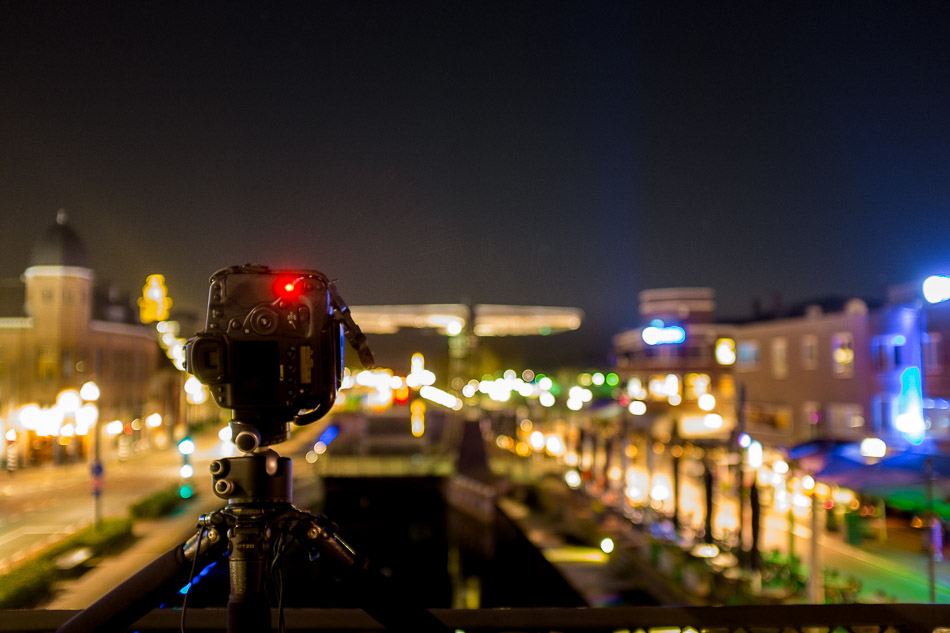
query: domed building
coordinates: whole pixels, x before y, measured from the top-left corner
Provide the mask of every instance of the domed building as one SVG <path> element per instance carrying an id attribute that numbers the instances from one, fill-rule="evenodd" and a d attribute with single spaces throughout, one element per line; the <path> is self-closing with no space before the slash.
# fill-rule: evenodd
<path id="1" fill-rule="evenodd" d="M 85 244 L 69 223 L 65 211 L 60 210 L 54 223 L 43 230 L 31 249 L 28 266 L 19 280 L 0 281 L 0 428 L 6 441 L 16 447 L 16 456 L 7 449 L 7 457 L 17 459 L 20 464 L 79 460 L 92 449 L 91 434 L 96 417 L 103 425 L 117 419 L 129 430 L 134 420 L 140 422 L 157 407 L 150 401 L 149 386 L 157 365 L 160 350 L 153 330 L 136 322 L 127 297 L 124 303 L 116 292 L 98 291 Z M 98 399 L 88 387 L 80 398 L 80 389 L 89 382 L 98 386 Z"/>

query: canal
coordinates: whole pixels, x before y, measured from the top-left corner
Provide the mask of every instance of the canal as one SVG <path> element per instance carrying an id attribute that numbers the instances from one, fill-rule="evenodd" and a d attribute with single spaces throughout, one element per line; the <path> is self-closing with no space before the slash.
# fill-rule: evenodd
<path id="1" fill-rule="evenodd" d="M 484 524 L 450 507 L 443 498 L 445 479 L 434 477 L 384 478 L 357 478 L 333 477 L 295 483 L 295 506 L 327 516 L 339 526 L 339 535 L 389 577 L 393 585 L 420 605 L 431 608 L 479 608 L 553 606 L 585 606 L 584 600 L 502 512 L 492 524 Z M 290 546 L 279 562 L 284 607 L 359 607 L 363 596 L 332 578 L 320 560 L 312 562 L 300 547 Z M 211 569 L 192 587 L 187 604 L 196 607 L 225 606 L 228 593 L 227 564 L 222 562 Z"/>

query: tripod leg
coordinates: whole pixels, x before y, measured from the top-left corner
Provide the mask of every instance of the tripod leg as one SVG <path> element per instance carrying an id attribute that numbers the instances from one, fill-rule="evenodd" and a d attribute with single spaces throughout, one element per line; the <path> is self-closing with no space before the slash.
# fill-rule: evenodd
<path id="1" fill-rule="evenodd" d="M 264 572 L 266 563 L 265 550 L 265 537 L 262 530 L 256 525 L 243 525 L 239 522 L 233 529 L 230 536 L 231 550 L 229 561 L 230 592 L 227 610 L 227 633 L 258 633 L 271 630 L 270 606 L 264 586 Z"/>
<path id="2" fill-rule="evenodd" d="M 313 559 L 320 555 L 334 563 L 339 570 L 337 578 L 360 598 L 360 607 L 390 631 L 421 633 L 447 633 L 453 631 L 426 609 L 420 606 L 399 587 L 379 571 L 371 568 L 366 560 L 358 556 L 351 547 L 341 540 L 335 533 L 335 525 L 325 517 L 301 512 L 303 519 L 292 529 L 292 534 L 310 554 Z"/>
<path id="3" fill-rule="evenodd" d="M 207 564 L 222 553 L 226 540 L 215 530 L 202 527 L 200 532 L 183 544 L 171 549 L 59 627 L 56 633 L 117 633 L 125 630 L 136 621 L 157 606 L 163 597 L 169 595 L 185 583 L 197 556 L 197 564 Z"/>

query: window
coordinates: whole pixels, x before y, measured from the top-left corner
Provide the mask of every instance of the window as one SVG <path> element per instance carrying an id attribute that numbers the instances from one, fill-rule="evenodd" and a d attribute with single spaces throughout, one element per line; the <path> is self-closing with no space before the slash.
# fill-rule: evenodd
<path id="1" fill-rule="evenodd" d="M 829 405 L 828 409 L 829 415 L 829 420 L 832 431 L 836 437 L 842 435 L 852 435 L 856 432 L 861 432 L 865 424 L 863 409 L 860 405 L 839 403 L 834 403 Z"/>
<path id="2" fill-rule="evenodd" d="M 750 426 L 763 428 L 764 427 L 774 430 L 781 431 L 785 431 L 790 428 L 791 416 L 791 410 L 789 406 L 781 404 L 749 403 L 746 407 L 746 412 L 747 421 Z"/>
<path id="3" fill-rule="evenodd" d="M 65 349 L 62 352 L 62 361 L 61 374 L 63 378 L 71 378 L 73 374 L 73 367 L 71 350 Z"/>
<path id="4" fill-rule="evenodd" d="M 853 335 L 849 332 L 840 332 L 832 336 L 832 360 L 835 375 L 840 378 L 849 378 L 853 377 L 854 371 L 854 350 Z"/>
<path id="5" fill-rule="evenodd" d="M 802 404 L 802 417 L 809 430 L 808 433 L 809 438 L 813 438 L 820 437 L 823 430 L 822 425 L 821 404 L 814 401 L 807 401 Z"/>
<path id="6" fill-rule="evenodd" d="M 757 369 L 759 362 L 759 343 L 756 341 L 745 341 L 738 344 L 737 363 L 737 369 L 744 370 L 752 370 Z"/>
<path id="7" fill-rule="evenodd" d="M 801 341 L 802 365 L 805 370 L 815 370 L 818 366 L 818 339 L 816 335 L 811 334 L 803 336 Z"/>
<path id="8" fill-rule="evenodd" d="M 56 372 L 59 359 L 56 348 L 50 346 L 46 346 L 41 349 L 37 359 L 37 377 L 41 380 L 53 380 L 56 376 Z"/>
<path id="9" fill-rule="evenodd" d="M 871 352 L 875 368 L 879 371 L 887 371 L 902 368 L 907 360 L 905 349 L 906 338 L 903 334 L 875 337 L 871 343 Z"/>
<path id="10" fill-rule="evenodd" d="M 685 386 L 685 392 L 687 400 L 697 400 L 700 396 L 711 392 L 711 382 L 709 374 L 691 373 L 686 375 L 684 380 Z"/>
<path id="11" fill-rule="evenodd" d="M 887 395 L 876 394 L 871 398 L 872 410 L 872 431 L 879 435 L 887 433 L 893 425 L 897 402 L 894 398 Z"/>
<path id="12" fill-rule="evenodd" d="M 942 373 L 943 363 L 942 355 L 943 351 L 942 335 L 934 332 L 928 332 L 923 335 L 922 342 L 922 360 L 925 373 L 930 375 Z"/>
<path id="13" fill-rule="evenodd" d="M 787 354 L 787 339 L 782 337 L 772 339 L 771 352 L 771 361 L 773 376 L 778 379 L 782 379 L 786 378 L 788 373 Z"/>

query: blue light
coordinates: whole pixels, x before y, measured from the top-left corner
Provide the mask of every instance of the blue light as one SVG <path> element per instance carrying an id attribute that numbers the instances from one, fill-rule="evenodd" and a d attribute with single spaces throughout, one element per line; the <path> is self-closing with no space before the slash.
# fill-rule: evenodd
<path id="1" fill-rule="evenodd" d="M 327 426 L 318 438 L 317 442 L 322 442 L 326 446 L 328 446 L 335 440 L 339 433 L 339 428 L 336 424 L 332 424 Z"/>
<path id="2" fill-rule="evenodd" d="M 923 442 L 925 431 L 925 424 L 922 413 L 922 393 L 920 369 L 916 367 L 909 367 L 901 372 L 901 392 L 897 402 L 898 406 L 898 413 L 895 419 L 895 427 L 912 444 L 919 445 Z"/>
<path id="3" fill-rule="evenodd" d="M 686 333 L 683 327 L 677 326 L 665 326 L 662 320 L 656 319 L 651 321 L 650 325 L 642 330 L 641 335 L 642 340 L 648 345 L 676 344 L 684 342 L 686 338 Z"/>
<path id="4" fill-rule="evenodd" d="M 205 577 L 213 567 L 217 566 L 217 561 L 216 561 L 209 564 L 202 569 L 195 577 L 192 582 L 190 582 L 183 586 L 179 591 L 180 594 L 183 595 L 187 594 L 191 587 L 199 582 L 201 578 Z"/>

